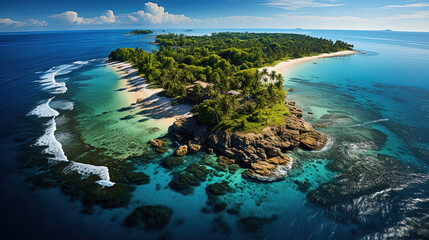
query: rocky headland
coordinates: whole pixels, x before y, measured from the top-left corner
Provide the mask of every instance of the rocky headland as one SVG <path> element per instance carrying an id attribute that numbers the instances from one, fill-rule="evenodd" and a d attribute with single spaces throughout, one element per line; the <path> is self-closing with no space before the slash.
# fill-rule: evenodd
<path id="1" fill-rule="evenodd" d="M 211 131 L 207 126 L 198 124 L 198 120 L 192 117 L 181 118 L 175 121 L 169 130 L 170 135 L 180 144 L 185 146 L 190 144 L 194 145 L 200 145 L 209 152 L 214 152 L 221 156 L 228 158 L 234 159 L 236 163 L 248 169 L 243 174 L 243 176 L 253 178 L 264 181 L 272 181 L 284 178 L 292 163 L 291 159 L 282 153 L 300 147 L 304 149 L 317 151 L 322 149 L 327 143 L 327 136 L 315 131 L 310 123 L 306 122 L 302 117 L 302 110 L 296 106 L 294 102 L 290 102 L 286 105 L 291 114 L 285 118 L 285 125 L 267 127 L 259 133 L 248 133 L 217 131 Z"/>

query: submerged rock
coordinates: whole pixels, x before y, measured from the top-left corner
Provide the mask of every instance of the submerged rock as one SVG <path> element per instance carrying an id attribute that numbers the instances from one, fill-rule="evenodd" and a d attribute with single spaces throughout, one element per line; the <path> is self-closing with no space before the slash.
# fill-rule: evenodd
<path id="1" fill-rule="evenodd" d="M 206 190 L 209 195 L 215 195 L 219 196 L 220 195 L 224 195 L 230 192 L 232 192 L 235 190 L 231 187 L 230 187 L 228 182 L 224 180 L 222 182 L 216 183 L 211 184 L 207 186 Z"/>
<path id="2" fill-rule="evenodd" d="M 159 139 L 150 139 L 148 143 L 153 147 L 158 148 L 163 146 L 165 142 L 163 140 Z"/>
<path id="3" fill-rule="evenodd" d="M 238 222 L 238 227 L 243 230 L 246 231 L 251 232 L 255 232 L 261 229 L 267 224 L 271 223 L 277 220 L 277 216 L 274 215 L 274 216 L 267 218 L 269 217 L 262 217 L 252 216 L 248 217 L 240 218 Z"/>
<path id="4" fill-rule="evenodd" d="M 172 156 L 167 158 L 160 164 L 163 166 L 167 168 L 171 169 L 175 167 L 180 166 L 184 162 L 183 158 L 179 157 L 176 157 Z"/>
<path id="5" fill-rule="evenodd" d="M 142 172 L 133 172 L 133 173 L 128 175 L 127 178 L 127 179 L 129 183 L 137 185 L 141 185 L 150 183 L 150 177 L 146 174 Z"/>
<path id="6" fill-rule="evenodd" d="M 168 151 L 168 148 L 164 147 L 159 147 L 155 148 L 155 151 L 159 153 L 164 153 Z"/>
<path id="7" fill-rule="evenodd" d="M 165 206 L 161 205 L 147 205 L 138 207 L 126 218 L 124 222 L 125 226 L 130 227 L 138 226 L 140 223 L 144 224 L 147 229 L 161 229 L 168 225 L 172 215 L 173 210 Z"/>
<path id="8" fill-rule="evenodd" d="M 291 166 L 292 162 L 289 157 L 288 157 L 281 154 L 278 156 L 261 161 L 255 162 L 250 164 L 250 168 L 246 170 L 242 176 L 257 179 L 263 181 L 274 181 L 282 179 L 286 176 L 287 171 Z"/>
<path id="9" fill-rule="evenodd" d="M 95 183 L 90 185 L 85 196 L 82 197 L 82 201 L 85 205 L 89 206 L 98 205 L 102 206 L 104 208 L 112 208 L 123 207 L 127 206 L 130 201 L 132 195 L 129 186 L 121 184 L 116 184 L 111 187 L 104 188 L 99 185 Z"/>
<path id="10" fill-rule="evenodd" d="M 288 92 L 294 92 L 296 90 L 294 88 L 290 88 L 289 87 Z"/>
<path id="11" fill-rule="evenodd" d="M 182 157 L 182 156 L 186 155 L 186 154 L 188 151 L 188 147 L 187 145 L 183 145 L 179 147 L 175 152 L 176 156 Z"/>
<path id="12" fill-rule="evenodd" d="M 311 186 L 311 184 L 308 180 L 307 178 L 306 180 L 302 182 L 297 180 L 292 181 L 297 185 L 299 191 L 304 192 L 304 193 L 308 191 L 308 190 Z"/>
<path id="13" fill-rule="evenodd" d="M 205 181 L 207 176 L 210 172 L 206 167 L 198 164 L 193 164 L 189 166 L 186 169 L 187 172 L 191 173 L 197 178 L 201 181 Z"/>
<path id="14" fill-rule="evenodd" d="M 200 184 L 200 182 L 193 174 L 189 173 L 183 173 L 185 174 L 181 174 L 173 178 L 173 180 L 169 183 L 169 187 L 174 190 L 185 194 L 187 193 L 182 191 L 189 189 L 194 186 L 199 186 Z"/>
<path id="15" fill-rule="evenodd" d="M 235 160 L 233 159 L 228 158 L 224 156 L 219 156 L 218 161 L 219 165 L 226 166 L 233 164 L 235 164 Z"/>

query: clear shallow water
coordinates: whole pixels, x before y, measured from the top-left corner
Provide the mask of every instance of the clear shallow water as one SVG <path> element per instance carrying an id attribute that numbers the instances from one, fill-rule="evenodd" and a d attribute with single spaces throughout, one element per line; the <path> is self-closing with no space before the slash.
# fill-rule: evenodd
<path id="1" fill-rule="evenodd" d="M 140 47 L 149 51 L 155 47 L 147 44 L 154 39 L 146 36 L 122 36 L 123 31 L 98 31 L 8 34 L 0 34 L 1 91 L 1 175 L 2 209 L 6 217 L 2 219 L 2 227 L 8 235 L 53 239 L 59 237 L 74 238 L 133 239 L 166 237 L 176 239 L 190 239 L 190 234 L 207 239 L 262 239 L 331 239 L 406 237 L 427 226 L 429 194 L 428 189 L 428 145 L 429 91 L 428 78 L 429 48 L 426 33 L 367 32 L 357 31 L 324 31 L 294 30 L 302 33 L 348 41 L 369 54 L 319 60 L 301 65 L 285 73 L 285 88 L 293 87 L 297 90 L 288 96 L 288 101 L 294 101 L 308 113 L 304 117 L 314 124 L 328 123 L 329 127 L 317 129 L 330 136 L 334 144 L 323 152 L 306 152 L 299 150 L 289 154 L 295 161 L 287 180 L 266 184 L 244 181 L 238 172 L 232 175 L 212 176 L 188 196 L 174 192 L 167 187 L 173 173 L 159 166 L 159 162 L 172 151 L 162 155 L 153 155 L 146 143 L 149 138 L 161 136 L 167 132 L 166 126 L 153 126 L 150 114 L 140 115 L 133 109 L 128 109 L 117 85 L 118 75 L 101 62 L 116 47 Z M 45 131 L 49 119 L 25 115 L 55 95 L 50 105 L 57 111 L 55 137 L 62 145 L 68 159 L 98 165 L 111 160 L 121 160 L 146 153 L 141 157 L 137 157 L 138 170 L 151 176 L 151 184 L 137 186 L 129 207 L 112 210 L 96 209 L 93 215 L 80 214 L 80 204 L 61 195 L 57 189 L 33 189 L 31 183 L 22 180 L 35 174 L 32 170 L 21 165 L 42 158 L 39 148 L 31 147 Z M 208 199 L 205 190 L 206 185 L 228 178 L 237 191 L 221 198 L 233 208 L 240 206 L 240 217 L 256 216 L 269 218 L 276 214 L 277 219 L 255 234 L 237 228 L 238 217 L 226 214 L 206 214 L 201 211 Z M 162 231 L 154 232 L 123 228 L 122 221 L 135 207 L 142 204 L 165 204 L 174 210 L 170 225 Z M 73 70 L 60 73 L 56 78 L 58 83 L 64 82 L 67 90 L 64 94 L 51 94 L 59 88 L 44 90 L 38 79 L 65 64 L 73 64 Z M 91 159 L 77 149 L 82 142 L 95 147 L 103 158 Z M 311 184 L 310 193 L 300 192 L 294 180 L 305 181 L 306 177 Z M 201 153 L 186 157 L 185 166 L 209 157 Z M 207 34 L 213 30 L 198 30 L 191 34 Z M 79 233 L 69 226 L 81 226 Z M 18 232 L 24 226 L 28 231 Z"/>

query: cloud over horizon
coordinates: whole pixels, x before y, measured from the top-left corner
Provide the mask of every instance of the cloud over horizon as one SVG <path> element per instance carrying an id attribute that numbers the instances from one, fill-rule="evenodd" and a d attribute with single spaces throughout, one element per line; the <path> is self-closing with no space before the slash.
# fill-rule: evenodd
<path id="1" fill-rule="evenodd" d="M 194 20 L 182 14 L 171 14 L 168 12 L 166 12 L 164 7 L 160 6 L 156 3 L 151 2 L 147 2 L 145 5 L 145 10 L 147 11 L 142 10 L 138 10 L 137 12 L 132 13 L 126 16 L 133 22 L 138 22 L 154 24 L 182 24 L 191 23 L 196 20 Z"/>
<path id="2" fill-rule="evenodd" d="M 84 25 L 95 24 L 107 24 L 114 23 L 116 22 L 116 18 L 112 10 L 107 10 L 104 15 L 98 16 L 100 17 L 89 18 L 79 17 L 77 12 L 75 11 L 67 11 L 63 13 L 57 14 L 50 16 L 51 17 L 60 21 L 70 24 Z"/>
<path id="3" fill-rule="evenodd" d="M 0 18 L 0 25 L 9 26 L 14 26 L 18 27 L 27 26 L 45 26 L 47 25 L 46 21 L 42 21 L 34 19 L 31 19 L 26 22 L 18 21 L 13 20 L 9 18 Z"/>
<path id="4" fill-rule="evenodd" d="M 388 0 L 384 0 L 368 3 L 369 0 L 361 0 L 366 2 L 356 2 L 352 0 L 260 0 L 256 2 L 248 2 L 227 0 L 214 4 L 206 2 L 192 2 L 181 4 L 169 2 L 161 5 L 154 0 L 145 2 L 141 8 L 141 0 L 134 0 L 140 2 L 134 6 L 128 6 L 115 10 L 117 6 L 110 5 L 110 10 L 103 11 L 104 6 L 97 6 L 100 12 L 93 15 L 89 11 L 82 12 L 79 4 L 75 10 L 65 9 L 61 6 L 51 13 L 49 7 L 45 13 L 33 12 L 29 13 L 34 15 L 26 19 L 24 15 L 0 16 L 0 29 L 10 30 L 15 28 L 26 29 L 68 29 L 129 28 L 177 28 L 181 27 L 224 28 L 304 28 L 315 29 L 319 28 L 326 29 L 364 29 L 369 30 L 384 29 L 429 31 L 429 3 L 424 0 L 408 1 L 404 3 L 392 3 Z"/>
<path id="5" fill-rule="evenodd" d="M 268 2 L 261 4 L 263 5 L 273 7 L 281 8 L 287 10 L 295 10 L 303 8 L 318 8 L 333 7 L 342 6 L 345 4 L 339 3 L 338 4 L 336 0 L 327 0 L 323 1 L 311 0 L 269 0 Z"/>

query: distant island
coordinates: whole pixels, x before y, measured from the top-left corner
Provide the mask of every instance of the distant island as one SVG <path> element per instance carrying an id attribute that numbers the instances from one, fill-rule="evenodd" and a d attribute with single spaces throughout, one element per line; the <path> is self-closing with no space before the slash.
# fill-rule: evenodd
<path id="1" fill-rule="evenodd" d="M 209 36 L 190 36 L 171 34 L 158 35 L 154 42 L 161 47 L 153 54 L 138 48 L 119 48 L 109 54 L 109 59 L 113 61 L 128 62 L 135 66 L 146 82 L 163 90 L 162 95 L 169 97 L 176 103 L 187 103 L 192 105 L 193 117 L 177 120 L 171 129 L 171 135 L 180 146 L 175 155 L 182 156 L 190 149 L 204 148 L 210 152 L 214 152 L 232 159 L 249 169 L 242 175 L 268 181 L 284 177 L 284 173 L 281 169 L 290 167 L 291 160 L 281 153 L 299 146 L 311 150 L 321 150 L 327 143 L 327 137 L 315 131 L 312 126 L 303 119 L 302 110 L 295 106 L 294 102 L 285 102 L 287 95 L 283 84 L 284 78 L 271 67 L 265 66 L 281 65 L 287 61 L 345 55 L 354 53 L 352 45 L 342 41 L 335 41 L 298 34 L 268 33 L 213 33 Z M 153 141 L 151 145 L 159 152 L 164 152 L 159 141 Z"/>
<path id="2" fill-rule="evenodd" d="M 126 35 L 133 35 L 148 34 L 153 33 L 153 31 L 151 30 L 135 30 L 131 32 Z"/>

